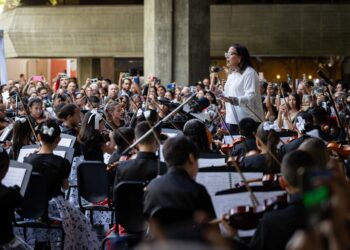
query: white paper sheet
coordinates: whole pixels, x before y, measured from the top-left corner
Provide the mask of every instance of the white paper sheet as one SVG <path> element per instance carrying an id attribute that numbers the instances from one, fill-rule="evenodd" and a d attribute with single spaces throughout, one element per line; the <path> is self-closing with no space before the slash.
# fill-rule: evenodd
<path id="1" fill-rule="evenodd" d="M 59 141 L 58 146 L 71 147 L 71 145 L 72 139 L 66 138 L 61 138 L 60 143 Z"/>
<path id="2" fill-rule="evenodd" d="M 239 183 L 242 181 L 241 177 L 239 173 L 233 172 L 200 172 L 197 174 L 196 181 L 199 183 L 205 186 L 208 192 L 211 196 L 214 196 L 216 192 L 235 187 L 235 184 Z M 251 172 L 253 173 L 244 173 L 245 178 L 249 179 L 260 178 L 262 177 L 262 173 L 257 173 Z M 230 179 L 231 177 L 231 182 L 232 186 L 230 186 Z"/>
<path id="3" fill-rule="evenodd" d="M 212 159 L 204 158 L 199 158 L 198 161 L 199 168 L 210 167 L 220 166 L 224 166 L 226 165 L 225 160 L 225 158 L 216 158 Z"/>
<path id="4" fill-rule="evenodd" d="M 9 167 L 8 171 L 5 177 L 2 181 L 3 184 L 8 187 L 12 187 L 16 185 L 21 188 L 26 171 L 26 169 L 24 168 Z"/>
<path id="5" fill-rule="evenodd" d="M 66 153 L 67 152 L 63 151 L 54 150 L 53 153 L 55 155 L 60 156 L 64 158 L 65 158 Z"/>
<path id="6" fill-rule="evenodd" d="M 32 148 L 24 149 L 22 148 L 19 153 L 18 159 L 17 160 L 18 162 L 22 162 L 23 163 L 25 157 L 28 157 L 32 154 L 37 150 L 39 149 L 35 148 Z"/>

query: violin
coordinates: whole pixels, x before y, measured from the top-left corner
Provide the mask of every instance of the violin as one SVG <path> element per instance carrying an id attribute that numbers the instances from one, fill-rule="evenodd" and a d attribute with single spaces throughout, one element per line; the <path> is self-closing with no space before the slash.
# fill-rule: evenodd
<path id="1" fill-rule="evenodd" d="M 231 152 L 232 150 L 235 146 L 236 145 L 245 141 L 247 139 L 244 137 L 239 137 L 234 139 L 232 144 L 222 144 L 220 148 L 221 152 L 222 152 L 226 155 L 229 154 L 230 150 Z"/>
<path id="2" fill-rule="evenodd" d="M 287 144 L 299 138 L 297 137 L 299 136 L 295 135 L 286 140 L 285 144 Z"/>
<path id="3" fill-rule="evenodd" d="M 344 158 L 348 158 L 350 154 L 350 146 L 348 145 L 344 145 L 334 142 L 329 142 L 327 145 L 327 149 L 335 151 L 340 157 Z"/>
<path id="4" fill-rule="evenodd" d="M 263 205 L 254 208 L 254 207 L 248 205 L 246 206 L 241 206 L 235 207 L 230 209 L 227 214 L 225 214 L 223 219 L 227 221 L 229 225 L 238 230 L 250 230 L 256 228 L 258 224 L 260 219 L 261 219 L 265 212 L 270 212 L 268 211 L 277 210 L 286 207 L 288 203 L 288 197 L 287 193 L 280 195 L 264 200 Z M 210 224 L 216 224 L 222 222 L 222 219 L 217 219 L 210 222 Z"/>

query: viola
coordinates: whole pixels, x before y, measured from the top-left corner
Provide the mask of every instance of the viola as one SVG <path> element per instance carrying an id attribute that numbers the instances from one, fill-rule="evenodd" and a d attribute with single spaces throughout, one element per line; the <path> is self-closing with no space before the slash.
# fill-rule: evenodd
<path id="1" fill-rule="evenodd" d="M 344 158 L 348 158 L 350 154 L 350 145 L 343 145 L 335 142 L 331 142 L 327 144 L 327 148 L 336 152 L 340 157 Z"/>

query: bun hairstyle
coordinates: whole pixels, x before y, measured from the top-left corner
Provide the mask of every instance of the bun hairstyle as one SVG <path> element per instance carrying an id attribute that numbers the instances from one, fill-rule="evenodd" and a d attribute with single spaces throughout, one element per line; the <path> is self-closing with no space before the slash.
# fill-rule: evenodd
<path id="1" fill-rule="evenodd" d="M 64 120 L 69 116 L 75 115 L 74 114 L 77 108 L 78 109 L 79 109 L 77 105 L 73 104 L 65 104 L 58 112 L 57 116 L 59 119 L 63 119 Z"/>
<path id="2" fill-rule="evenodd" d="M 61 132 L 59 127 L 54 121 L 50 120 L 42 124 L 40 128 L 40 133 L 39 133 L 41 140 L 45 143 L 51 144 L 60 136 Z"/>
<path id="3" fill-rule="evenodd" d="M 275 130 L 271 129 L 267 130 L 264 129 L 264 123 L 261 123 L 258 128 L 256 134 L 267 147 L 268 151 L 272 153 L 276 158 L 280 160 L 279 157 L 277 150 L 277 146 L 279 142 L 279 138 L 280 139 L 278 134 Z M 268 169 L 267 173 L 271 174 L 276 173 L 280 173 L 280 166 L 270 154 L 271 153 L 267 153 L 267 169 Z"/>

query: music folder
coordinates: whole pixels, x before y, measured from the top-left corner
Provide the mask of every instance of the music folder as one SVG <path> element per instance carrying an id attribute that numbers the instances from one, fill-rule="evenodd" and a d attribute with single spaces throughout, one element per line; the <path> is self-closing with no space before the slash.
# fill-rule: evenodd
<path id="1" fill-rule="evenodd" d="M 2 181 L 2 184 L 7 187 L 12 187 L 16 186 L 20 187 L 20 194 L 24 197 L 32 171 L 32 165 L 31 165 L 27 163 L 21 163 L 16 161 L 10 160 L 10 165 L 8 171 L 6 175 Z"/>

